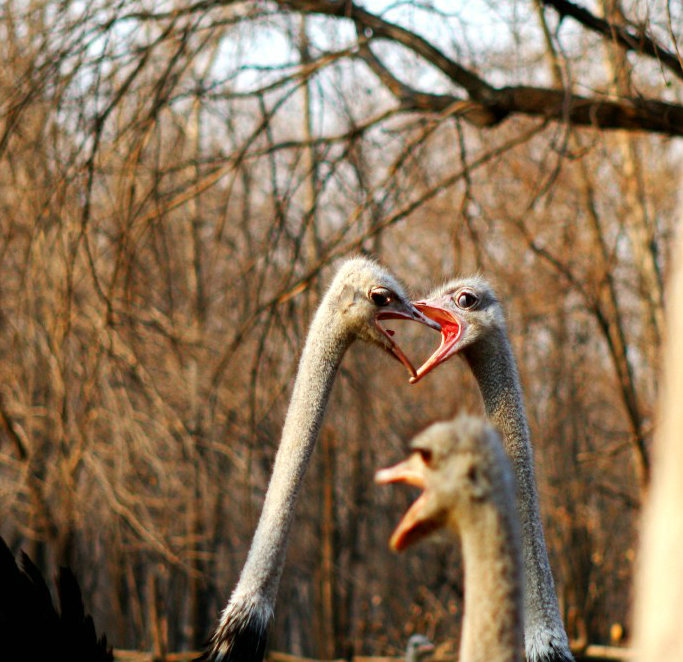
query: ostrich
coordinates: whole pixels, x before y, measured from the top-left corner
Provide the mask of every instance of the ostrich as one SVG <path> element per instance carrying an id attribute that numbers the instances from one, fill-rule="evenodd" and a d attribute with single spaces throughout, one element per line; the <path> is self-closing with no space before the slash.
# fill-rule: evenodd
<path id="1" fill-rule="evenodd" d="M 19 565 L 4 540 L 0 537 L 0 575 L 2 582 L 0 593 L 0 639 L 3 659 L 14 660 L 31 660 L 66 659 L 75 662 L 114 662 L 113 652 L 104 635 L 98 639 L 91 615 L 85 613 L 80 589 L 76 578 L 68 568 L 60 568 L 57 580 L 59 610 L 54 604 L 48 587 L 39 570 L 26 554 L 22 553 Z"/>
<path id="2" fill-rule="evenodd" d="M 523 645 L 521 573 L 522 569 L 519 521 L 512 505 L 515 498 L 514 476 L 495 430 L 480 419 L 461 415 L 450 421 L 435 423 L 413 439 L 409 458 L 393 467 L 378 471 L 375 477 L 377 483 L 403 482 L 423 488 L 423 492 L 405 514 L 390 539 L 390 547 L 400 551 L 431 533 L 445 527 L 458 535 L 461 541 L 465 574 L 465 608 L 459 656 L 460 662 L 522 662 Z"/>
<path id="3" fill-rule="evenodd" d="M 413 303 L 426 315 L 441 324 L 441 344 L 418 370 L 411 382 L 416 382 L 457 352 L 464 357 L 477 380 L 483 399 L 486 415 L 502 434 L 505 449 L 512 462 L 518 486 L 518 511 L 521 523 L 524 570 L 524 612 L 526 657 L 529 662 L 565 662 L 573 660 L 560 614 L 547 552 L 539 509 L 533 456 L 523 396 L 516 363 L 508 336 L 502 307 L 489 284 L 481 276 L 450 281 L 425 300 Z"/>
<path id="4" fill-rule="evenodd" d="M 405 662 L 420 662 L 431 655 L 434 650 L 434 644 L 424 635 L 417 633 L 411 636 L 407 643 L 405 654 Z"/>
<path id="5" fill-rule="evenodd" d="M 379 347 L 402 362 L 414 377 L 415 369 L 392 338 L 393 331 L 383 328 L 380 321 L 392 319 L 415 320 L 438 330 L 439 325 L 427 318 L 411 304 L 402 285 L 387 270 L 370 260 L 361 257 L 348 260 L 340 269 L 323 299 L 312 321 L 302 355 L 262 511 L 246 561 L 237 584 L 224 610 L 203 659 L 219 662 L 228 660 L 258 662 L 264 655 L 268 627 L 273 617 L 276 595 L 285 557 L 289 530 L 299 489 L 320 428 L 337 370 L 348 347 L 357 339 L 365 340 Z"/>

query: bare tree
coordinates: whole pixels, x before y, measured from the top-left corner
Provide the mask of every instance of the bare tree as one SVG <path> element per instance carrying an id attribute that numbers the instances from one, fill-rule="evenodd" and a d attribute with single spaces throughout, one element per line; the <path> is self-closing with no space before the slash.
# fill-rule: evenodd
<path id="1" fill-rule="evenodd" d="M 563 613 L 576 640 L 607 640 L 612 622 L 628 624 L 623 595 L 630 590 L 638 513 L 648 487 L 666 283 L 683 125 L 680 9 L 673 3 L 603 1 L 584 6 L 564 0 L 449 5 L 433 2 L 360 5 L 353 2 L 117 1 L 6 0 L 0 13 L 0 256 L 3 276 L 0 288 L 0 504 L 6 514 L 0 529 L 15 548 L 24 545 L 45 571 L 67 562 L 77 569 L 99 624 L 118 645 L 163 651 L 200 646 L 239 573 L 262 503 L 289 392 L 309 320 L 337 259 L 355 252 L 375 253 L 421 294 L 456 272 L 484 271 L 504 297 L 533 427 L 543 512 Z M 453 637 L 462 594 L 458 557 L 452 550 L 419 550 L 399 561 L 384 546 L 406 495 L 376 494 L 370 483 L 375 467 L 400 457 L 403 442 L 429 421 L 482 405 L 465 370 L 460 389 L 436 375 L 413 388 L 398 368 L 379 384 L 367 365 L 385 359 L 355 349 L 345 360 L 297 515 L 300 535 L 291 545 L 272 642 L 274 647 L 319 656 L 400 652 L 409 634 L 421 628 L 435 640 Z M 431 353 L 435 337 L 397 326 L 416 360 Z"/>

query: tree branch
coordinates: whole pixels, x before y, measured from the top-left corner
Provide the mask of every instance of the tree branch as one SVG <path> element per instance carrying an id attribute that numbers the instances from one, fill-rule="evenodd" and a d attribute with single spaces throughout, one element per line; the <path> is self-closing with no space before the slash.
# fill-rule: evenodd
<path id="1" fill-rule="evenodd" d="M 473 125 L 480 127 L 492 126 L 500 122 L 507 114 L 498 113 L 488 105 L 472 100 L 464 100 L 449 94 L 435 94 L 419 91 L 397 79 L 371 51 L 367 45 L 363 45 L 359 50 L 359 56 L 375 74 L 390 92 L 397 98 L 403 110 L 416 111 L 441 112 L 449 108 L 457 110 L 457 114 Z"/>
<path id="2" fill-rule="evenodd" d="M 375 38 L 383 38 L 402 45 L 421 57 L 441 71 L 456 84 L 464 88 L 473 99 L 484 101 L 495 89 L 471 71 L 461 66 L 420 36 L 404 28 L 383 19 L 359 7 L 352 2 L 321 2 L 309 0 L 278 0 L 280 4 L 301 12 L 314 13 L 349 18 L 355 22 L 361 34 L 369 30 Z"/>
<path id="3" fill-rule="evenodd" d="M 683 136 L 683 106 L 642 97 L 613 99 L 595 97 L 591 98 L 568 94 L 562 90 L 524 86 L 502 88 L 495 94 L 496 107 L 504 109 L 511 113 L 520 113 L 533 116 L 542 116 L 549 119 L 562 120 L 576 126 L 592 126 L 596 128 L 611 129 L 642 130 L 676 136 Z"/>
<path id="4" fill-rule="evenodd" d="M 372 14 L 350 2 L 314 2 L 310 0 L 280 0 L 280 4 L 297 11 L 348 18 L 355 21 L 359 35 L 369 39 L 380 37 L 401 44 L 437 68 L 468 93 L 470 99 L 463 99 L 447 94 L 431 94 L 416 89 L 398 80 L 371 51 L 367 44 L 359 45 L 359 56 L 400 103 L 402 109 L 412 111 L 442 112 L 460 101 L 464 106 L 458 113 L 472 124 L 481 128 L 494 127 L 512 114 L 537 116 L 574 125 L 606 129 L 641 130 L 675 136 L 683 136 L 683 106 L 646 98 L 628 98 L 614 99 L 596 96 L 591 98 L 570 94 L 560 89 L 520 86 L 496 88 L 472 72 L 453 61 L 418 35 Z M 548 4 L 573 16 L 582 18 L 592 28 L 612 36 L 617 33 L 624 46 L 634 50 L 639 43 L 640 50 L 648 54 L 656 53 L 661 62 L 668 52 L 651 42 L 648 47 L 624 29 L 601 20 L 565 0 L 542 0 Z M 679 73 L 683 73 L 677 59 L 669 53 L 669 69 L 676 63 Z"/>
<path id="5" fill-rule="evenodd" d="M 677 77 L 683 80 L 683 67 L 677 55 L 662 46 L 646 35 L 644 30 L 630 31 L 624 26 L 609 22 L 596 16 L 587 10 L 566 0 L 542 0 L 543 4 L 554 8 L 562 18 L 570 16 L 582 25 L 592 31 L 605 36 L 614 41 L 626 50 L 641 53 L 655 59 L 659 62 Z"/>

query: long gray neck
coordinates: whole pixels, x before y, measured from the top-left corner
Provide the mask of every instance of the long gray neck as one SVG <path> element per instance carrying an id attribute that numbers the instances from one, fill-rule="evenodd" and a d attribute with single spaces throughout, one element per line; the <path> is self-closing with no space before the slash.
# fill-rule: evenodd
<path id="1" fill-rule="evenodd" d="M 346 350 L 352 342 L 352 337 L 344 332 L 331 307 L 325 299 L 314 317 L 300 361 L 292 395 L 263 508 L 247 559 L 238 583 L 231 597 L 231 603 L 256 600 L 265 601 L 273 608 L 285 558 L 288 536 L 299 491 L 312 451 L 318 436 L 336 373 Z"/>
<path id="2" fill-rule="evenodd" d="M 511 504 L 507 506 L 507 511 L 498 509 L 493 503 L 488 503 L 466 518 L 459 517 L 459 526 L 465 571 L 465 606 L 459 660 L 463 662 L 520 662 L 523 658 L 522 589 L 519 563 L 521 555 L 519 533 L 513 518 L 517 513 L 509 512 Z"/>
<path id="3" fill-rule="evenodd" d="M 513 463 L 519 485 L 536 500 L 536 487 L 534 473 L 533 450 L 531 446 L 524 400 L 516 363 L 507 335 L 504 331 L 497 329 L 465 350 L 465 357 L 478 383 L 482 395 L 487 417 L 496 425 L 501 432 L 506 450 Z M 524 480 L 520 483 L 520 474 L 524 474 Z"/>
<path id="4" fill-rule="evenodd" d="M 550 642 L 554 647 L 568 649 L 568 642 L 560 614 L 545 542 L 538 501 L 533 455 L 521 385 L 515 360 L 506 331 L 497 329 L 465 350 L 465 357 L 480 387 L 487 416 L 501 432 L 505 448 L 514 468 L 518 493 L 517 502 L 522 531 L 522 550 L 524 570 L 524 607 L 526 650 L 528 659 L 537 659 Z"/>

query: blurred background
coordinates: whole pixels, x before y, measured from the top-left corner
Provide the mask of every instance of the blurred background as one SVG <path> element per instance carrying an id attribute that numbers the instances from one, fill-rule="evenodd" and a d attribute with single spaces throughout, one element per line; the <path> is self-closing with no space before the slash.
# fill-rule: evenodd
<path id="1" fill-rule="evenodd" d="M 0 532 L 14 550 L 24 548 L 50 577 L 61 563 L 75 568 L 96 623 L 116 646 L 157 652 L 197 649 L 205 641 L 240 572 L 258 518 L 308 323 L 341 258 L 362 252 L 378 257 L 419 296 L 451 276 L 479 271 L 493 282 L 504 304 L 526 394 L 547 541 L 567 633 L 576 644 L 627 640 L 638 518 L 648 484 L 669 253 L 676 222 L 683 127 L 682 5 L 644 0 L 533 0 L 232 2 L 225 0 L 3 0 L 0 17 Z M 439 642 L 457 639 L 462 607 L 460 553 L 450 544 L 413 548 L 400 557 L 389 552 L 386 540 L 413 496 L 406 489 L 374 487 L 373 471 L 402 457 L 412 433 L 463 408 L 481 413 L 479 390 L 463 362 L 455 359 L 412 387 L 402 366 L 372 348 L 355 344 L 344 360 L 297 509 L 270 647 L 317 658 L 398 654 L 416 630 Z M 438 345 L 438 335 L 421 326 L 396 323 L 399 343 L 417 366 Z"/>

